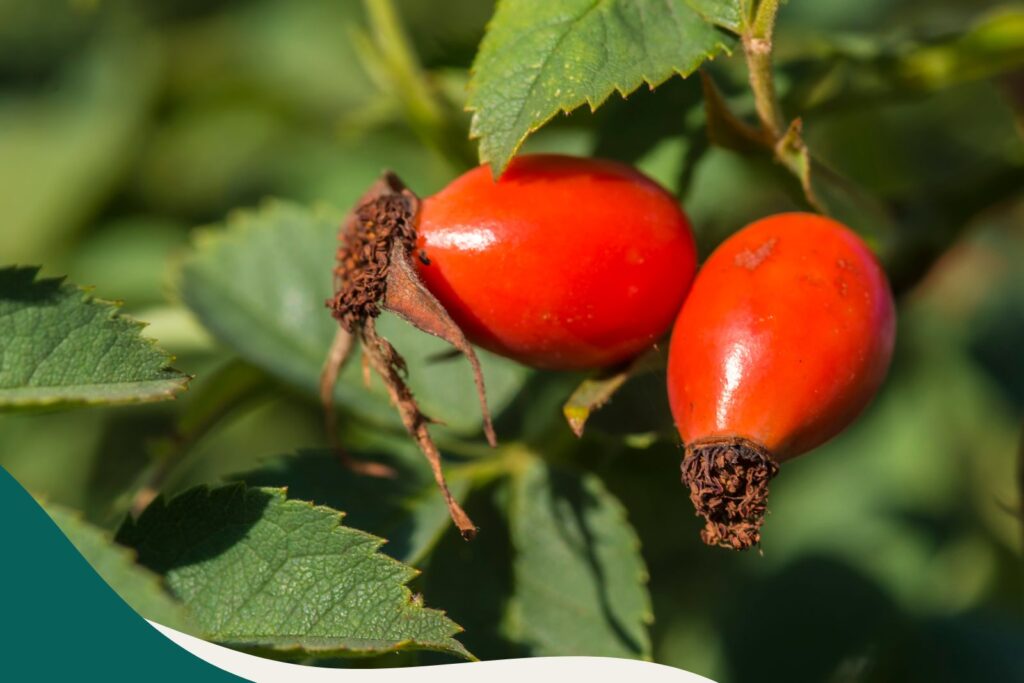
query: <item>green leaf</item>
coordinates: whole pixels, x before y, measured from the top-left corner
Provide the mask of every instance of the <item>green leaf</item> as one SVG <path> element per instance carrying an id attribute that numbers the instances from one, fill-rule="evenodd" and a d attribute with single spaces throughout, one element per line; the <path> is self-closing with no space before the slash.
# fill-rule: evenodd
<path id="1" fill-rule="evenodd" d="M 36 279 L 38 267 L 5 267 L 0 272 L 0 409 L 142 402 L 168 399 L 186 387 L 189 377 L 169 367 L 171 357 L 139 334 L 143 324 L 117 314 L 117 304 L 96 299 L 74 286 L 62 283 L 60 279 Z"/>
<path id="2" fill-rule="evenodd" d="M 77 550 L 92 567 L 128 605 L 145 618 L 179 630 L 187 630 L 188 621 L 184 607 L 167 592 L 160 576 L 137 564 L 134 552 L 123 546 L 116 544 L 105 532 L 83 520 L 79 514 L 53 504 L 44 504 L 43 508 Z"/>
<path id="3" fill-rule="evenodd" d="M 624 97 L 645 83 L 653 88 L 677 73 L 686 77 L 705 60 L 728 48 L 732 40 L 706 21 L 686 0 L 667 0 L 663 2 L 637 2 L 630 0 L 567 0 L 559 3 L 542 0 L 501 0 L 474 62 L 468 106 L 474 113 L 470 135 L 480 139 L 480 162 L 490 162 L 495 176 L 501 173 L 526 137 L 561 111 L 567 113 L 586 103 L 594 110 L 616 90 Z"/>
<path id="4" fill-rule="evenodd" d="M 532 655 L 587 655 L 651 659 L 652 653 L 647 627 L 653 620 L 651 601 L 646 586 L 648 575 L 639 550 L 639 539 L 627 520 L 624 508 L 593 474 L 578 475 L 553 469 L 541 460 L 533 459 L 515 476 L 511 484 L 509 515 L 512 541 L 516 551 L 514 563 L 515 595 L 510 606 L 508 631 L 514 639 L 528 646 Z"/>
<path id="5" fill-rule="evenodd" d="M 196 239 L 196 248 L 184 262 L 179 285 L 183 300 L 217 338 L 255 365 L 317 397 L 321 369 L 338 326 L 323 303 L 332 293 L 332 277 L 341 213 L 325 208 L 313 212 L 294 204 L 274 200 L 258 210 L 233 213 L 226 229 L 203 230 Z M 481 418 L 469 365 L 462 358 L 436 362 L 435 357 L 450 350 L 450 346 L 392 316 L 381 316 L 378 328 L 404 356 L 409 368 L 409 383 L 425 413 L 444 422 L 451 430 L 470 435 L 480 430 Z M 373 420 L 398 423 L 382 382 L 375 381 L 369 390 L 364 386 L 358 361 L 347 366 L 336 388 L 336 403 Z M 530 373 L 526 368 L 485 352 L 479 352 L 492 411 L 497 414 L 512 398 Z"/>
<path id="6" fill-rule="evenodd" d="M 742 30 L 743 20 L 742 0 L 686 0 L 687 4 L 695 10 L 707 21 L 738 34 Z"/>
<path id="7" fill-rule="evenodd" d="M 292 496 L 349 511 L 347 521 L 356 527 L 387 538 L 383 552 L 403 562 L 415 564 L 423 560 L 451 524 L 447 507 L 421 454 L 411 440 L 402 436 L 382 439 L 371 447 L 358 447 L 349 439 L 345 439 L 346 447 L 357 459 L 384 463 L 397 472 L 395 478 L 378 478 L 361 475 L 342 465 L 334 452 L 304 450 L 292 455 L 275 458 L 256 470 L 239 474 L 234 477 L 252 486 L 285 486 Z M 464 501 L 471 484 L 456 465 L 445 468 L 449 485 L 455 500 Z"/>
<path id="8" fill-rule="evenodd" d="M 119 534 L 119 540 L 137 549 L 141 563 L 164 575 L 170 588 L 186 605 L 196 623 L 210 639 L 236 648 L 285 656 L 362 656 L 411 649 L 435 650 L 468 659 L 474 658 L 452 636 L 462 630 L 441 612 L 424 608 L 420 599 L 413 596 L 405 584 L 418 572 L 376 551 L 384 540 L 342 525 L 343 512 L 286 498 L 284 490 L 233 485 L 214 489 L 196 488 L 168 502 L 158 499 L 135 523 L 127 522 Z"/>

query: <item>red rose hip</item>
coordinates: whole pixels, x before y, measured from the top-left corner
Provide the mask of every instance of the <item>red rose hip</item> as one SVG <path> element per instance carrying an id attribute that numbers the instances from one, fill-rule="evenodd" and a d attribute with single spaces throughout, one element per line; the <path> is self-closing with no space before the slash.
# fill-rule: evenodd
<path id="1" fill-rule="evenodd" d="M 833 220 L 813 214 L 787 212 L 756 221 L 727 239 L 704 264 L 674 327 L 669 353 L 668 392 L 673 415 L 686 448 L 682 471 L 697 510 L 708 522 L 701 535 L 707 544 L 742 549 L 759 543 L 769 482 L 781 463 L 822 444 L 845 428 L 869 402 L 884 379 L 891 358 L 895 328 L 894 306 L 886 277 L 868 247 L 853 232 Z"/>
<path id="2" fill-rule="evenodd" d="M 674 197 L 638 171 L 610 161 L 551 155 L 528 155 L 517 157 L 497 182 L 486 165 L 471 170 L 423 202 L 417 228 L 421 279 L 473 343 L 533 367 L 562 370 L 603 367 L 627 360 L 651 345 L 669 329 L 692 282 L 696 263 L 695 246 L 690 226 Z"/>

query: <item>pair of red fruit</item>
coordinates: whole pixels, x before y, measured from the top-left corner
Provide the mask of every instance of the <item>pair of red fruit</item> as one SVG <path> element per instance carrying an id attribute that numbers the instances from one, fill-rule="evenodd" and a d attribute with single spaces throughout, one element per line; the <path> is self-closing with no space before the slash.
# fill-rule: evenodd
<path id="1" fill-rule="evenodd" d="M 634 169 L 608 161 L 546 155 L 519 156 L 496 183 L 487 167 L 475 168 L 423 202 L 417 229 L 420 278 L 473 343 L 533 367 L 558 370 L 600 368 L 624 362 L 656 344 L 672 326 L 667 377 L 671 410 L 686 448 L 682 469 L 695 506 L 707 522 L 702 534 L 705 543 L 740 549 L 758 545 L 769 481 L 781 463 L 826 442 L 851 422 L 876 393 L 888 368 L 894 340 L 894 307 L 886 277 L 868 247 L 852 231 L 830 219 L 809 213 L 784 213 L 758 220 L 732 235 L 707 259 L 697 276 L 696 249 L 689 222 L 673 196 Z"/>

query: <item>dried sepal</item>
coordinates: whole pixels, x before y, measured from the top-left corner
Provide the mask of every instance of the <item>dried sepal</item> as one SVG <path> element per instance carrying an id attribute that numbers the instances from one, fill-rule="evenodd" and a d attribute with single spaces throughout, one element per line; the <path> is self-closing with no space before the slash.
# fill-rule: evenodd
<path id="1" fill-rule="evenodd" d="M 494 447 L 498 444 L 486 398 L 483 376 L 480 364 L 475 352 L 464 334 L 437 299 L 425 287 L 412 267 L 410 253 L 402 250 L 402 246 L 395 243 L 392 247 L 391 267 L 384 299 L 384 307 L 423 331 L 445 340 L 466 357 L 471 366 L 483 417 L 483 429 L 489 444 Z"/>
<path id="2" fill-rule="evenodd" d="M 397 475 L 394 469 L 384 464 L 354 458 L 341 444 L 337 432 L 337 415 L 334 405 L 334 388 L 337 378 L 354 349 L 354 338 L 352 334 L 339 327 L 331 346 L 321 374 L 320 383 L 320 398 L 324 413 L 325 429 L 329 445 L 344 466 L 358 473 L 383 478 L 393 478 Z"/>
<path id="3" fill-rule="evenodd" d="M 385 298 L 395 245 L 399 254 L 412 251 L 416 239 L 414 221 L 418 213 L 419 201 L 408 189 L 398 191 L 389 187 L 378 196 L 357 207 L 352 215 L 342 226 L 335 273 L 336 296 L 328 303 L 334 316 L 346 331 L 353 332 L 368 319 L 377 317 L 381 312 L 380 301 Z"/>
<path id="4" fill-rule="evenodd" d="M 345 453 L 337 444 L 332 391 L 341 367 L 351 352 L 353 340 L 361 341 L 363 349 L 363 379 L 368 386 L 371 368 L 381 377 L 405 427 L 429 462 L 436 481 L 444 496 L 452 518 L 464 537 L 471 538 L 477 529 L 451 495 L 443 476 L 440 453 L 430 436 L 428 427 L 432 420 L 421 412 L 405 381 L 408 372 L 405 361 L 389 342 L 377 333 L 374 320 L 385 309 L 393 312 L 423 331 L 448 341 L 470 361 L 482 411 L 485 435 L 492 446 L 496 446 L 496 438 L 485 395 L 483 377 L 477 356 L 462 332 L 434 296 L 423 286 L 412 263 L 420 201 L 394 174 L 385 173 L 363 196 L 341 225 L 334 278 L 335 295 L 326 302 L 341 329 L 325 364 L 321 379 L 321 401 L 325 410 L 325 426 L 340 455 Z M 357 463 L 349 458 L 346 464 L 365 471 L 367 463 Z"/>
<path id="5" fill-rule="evenodd" d="M 358 234 L 358 222 L 361 209 L 380 197 L 395 194 L 400 194 L 407 189 L 400 179 L 393 172 L 385 171 L 363 194 L 345 216 L 340 225 L 338 234 L 339 248 L 336 257 L 337 264 L 334 270 L 334 279 L 333 284 L 335 299 L 341 290 L 345 288 L 345 270 L 341 267 L 341 263 L 344 258 L 344 251 L 351 246 L 351 237 Z M 334 312 L 336 305 L 333 299 L 326 304 Z"/>
<path id="6" fill-rule="evenodd" d="M 391 344 L 377 334 L 373 318 L 366 320 L 361 330 L 364 352 L 374 370 L 382 377 L 392 402 L 395 406 L 407 431 L 415 441 L 429 463 L 436 483 L 444 496 L 450 515 L 463 537 L 468 540 L 475 536 L 477 528 L 452 495 L 447 485 L 443 472 L 440 453 L 430 435 L 428 427 L 430 421 L 420 410 L 411 391 L 402 378 L 402 369 L 404 362 Z"/>
<path id="7" fill-rule="evenodd" d="M 738 437 L 720 437 L 688 444 L 681 468 L 683 482 L 690 489 L 690 497 L 698 515 L 706 521 L 700 537 L 708 545 L 739 550 L 749 549 L 760 544 L 760 530 L 766 514 L 770 480 L 777 474 L 779 467 L 768 451 L 754 442 Z"/>

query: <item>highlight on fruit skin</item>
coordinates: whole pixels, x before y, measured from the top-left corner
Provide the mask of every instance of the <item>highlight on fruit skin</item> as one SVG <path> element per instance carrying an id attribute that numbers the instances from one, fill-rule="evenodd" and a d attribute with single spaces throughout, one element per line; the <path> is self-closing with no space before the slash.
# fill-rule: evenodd
<path id="1" fill-rule="evenodd" d="M 697 250 L 690 225 L 676 198 L 634 168 L 613 161 L 557 155 L 521 155 L 496 182 L 487 166 L 480 166 L 460 176 L 435 195 L 424 199 L 418 225 L 418 271 L 424 283 L 474 344 L 533 367 L 557 370 L 580 370 L 612 366 L 640 355 L 669 331 L 694 277 Z"/>
<path id="2" fill-rule="evenodd" d="M 886 276 L 869 248 L 855 233 L 834 220 L 810 213 L 783 213 L 755 221 L 725 240 L 703 265 L 675 324 L 669 349 L 668 391 L 673 417 L 686 447 L 681 473 L 697 512 L 707 522 L 701 536 L 706 544 L 744 550 L 760 543 L 769 483 L 783 463 L 818 446 L 844 430 L 868 404 L 884 380 L 891 359 L 895 333 L 895 308 Z"/>

